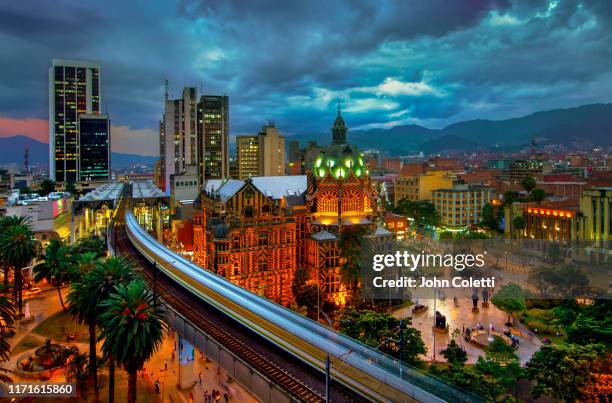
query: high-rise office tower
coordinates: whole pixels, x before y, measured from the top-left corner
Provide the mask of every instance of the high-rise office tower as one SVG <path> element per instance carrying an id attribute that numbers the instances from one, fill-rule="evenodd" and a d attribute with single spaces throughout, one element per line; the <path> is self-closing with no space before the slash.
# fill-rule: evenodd
<path id="1" fill-rule="evenodd" d="M 198 137 L 197 144 L 198 166 L 198 183 L 201 187 L 205 179 L 221 179 L 229 177 L 229 101 L 228 96 L 222 95 L 206 95 L 202 94 L 198 107 Z"/>
<path id="2" fill-rule="evenodd" d="M 246 179 L 253 176 L 260 176 L 259 163 L 260 154 L 259 151 L 259 135 L 240 135 L 236 137 L 237 153 L 237 173 L 238 179 Z"/>
<path id="3" fill-rule="evenodd" d="M 155 168 L 155 178 L 156 186 L 161 189 L 166 189 L 165 172 L 165 162 L 166 158 L 165 153 L 165 139 L 164 122 L 163 118 L 159 122 L 159 142 L 160 158 L 157 162 Z M 164 105 L 165 108 L 165 102 Z"/>
<path id="4" fill-rule="evenodd" d="M 90 114 L 81 114 L 78 121 L 79 123 L 79 176 L 76 181 L 85 181 L 89 182 L 106 181 L 110 181 L 110 122 L 108 116 L 104 115 Z"/>
<path id="5" fill-rule="evenodd" d="M 258 135 L 259 139 L 259 145 L 260 157 L 259 162 L 261 175 L 266 176 L 280 176 L 285 175 L 285 137 L 281 135 L 278 130 L 271 121 L 267 125 L 263 126 L 261 131 Z"/>
<path id="6" fill-rule="evenodd" d="M 278 130 L 272 122 L 262 127 L 262 131 L 256 135 L 245 135 L 237 136 L 237 153 L 238 179 L 245 179 L 251 176 L 281 176 L 285 175 L 285 137 L 279 134 Z"/>
<path id="7" fill-rule="evenodd" d="M 185 87 L 181 98 L 177 99 L 166 99 L 163 119 L 160 128 L 160 145 L 164 145 L 160 152 L 163 162 L 163 172 L 166 192 L 170 192 L 170 175 L 176 175 L 185 172 L 188 165 L 197 165 L 197 96 L 195 87 Z"/>
<path id="8" fill-rule="evenodd" d="M 101 110 L 101 83 L 100 64 L 93 62 L 85 61 L 53 59 L 49 71 L 49 178 L 58 182 L 77 182 L 79 177 L 79 129 L 78 118 L 80 114 L 99 114 Z"/>

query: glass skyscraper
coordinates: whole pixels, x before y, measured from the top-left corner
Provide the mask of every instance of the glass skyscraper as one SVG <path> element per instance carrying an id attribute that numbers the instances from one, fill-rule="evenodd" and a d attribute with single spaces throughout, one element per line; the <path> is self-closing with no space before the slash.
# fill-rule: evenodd
<path id="1" fill-rule="evenodd" d="M 77 182 L 79 178 L 80 161 L 79 154 L 79 114 L 101 114 L 101 88 L 100 65 L 94 62 L 85 61 L 53 59 L 49 71 L 49 173 L 50 179 L 59 182 Z"/>
<path id="2" fill-rule="evenodd" d="M 79 116 L 79 134 L 80 138 L 79 151 L 79 173 L 78 182 L 85 181 L 90 182 L 110 180 L 110 121 L 106 115 L 93 115 L 83 114 Z"/>

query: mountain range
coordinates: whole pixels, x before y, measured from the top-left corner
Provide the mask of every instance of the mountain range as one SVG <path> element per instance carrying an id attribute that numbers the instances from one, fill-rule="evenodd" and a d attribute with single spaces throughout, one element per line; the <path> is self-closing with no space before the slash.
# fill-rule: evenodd
<path id="1" fill-rule="evenodd" d="M 537 112 L 523 117 L 501 120 L 472 120 L 455 123 L 440 129 L 431 129 L 417 125 L 396 126 L 390 129 L 348 130 L 348 141 L 364 149 L 372 148 L 381 149 L 395 155 L 412 154 L 422 151 L 427 154 L 451 150 L 469 150 L 494 148 L 501 149 L 515 149 L 529 145 L 534 138 L 539 144 L 569 144 L 574 143 L 600 145 L 612 145 L 612 104 L 591 104 L 578 107 Z M 328 144 L 332 135 L 328 132 L 324 133 L 287 135 L 287 140 L 299 140 L 302 146 L 312 139 L 320 144 Z"/>
<path id="2" fill-rule="evenodd" d="M 26 136 L 17 135 L 9 137 L 0 137 L 0 165 L 16 164 L 18 166 L 23 166 L 25 149 L 27 148 L 29 153 L 29 164 L 32 166 L 37 164 L 48 165 L 49 157 L 48 143 L 43 143 Z M 157 157 L 111 152 L 111 163 L 113 168 L 123 168 L 135 165 L 151 165 L 159 158 Z"/>
<path id="3" fill-rule="evenodd" d="M 485 149 L 499 149 L 512 150 L 527 146 L 535 139 L 540 144 L 589 144 L 603 146 L 612 146 L 612 104 L 591 104 L 572 108 L 551 110 L 538 112 L 523 117 L 501 120 L 470 120 L 452 124 L 441 129 L 432 129 L 416 125 L 397 126 L 389 129 L 349 130 L 348 141 L 363 150 L 371 148 L 382 150 L 394 155 L 414 154 L 422 151 L 427 154 L 453 150 L 459 151 Z M 48 163 L 48 145 L 25 136 L 18 135 L 10 137 L 0 137 L 0 165 L 16 164 L 21 167 L 25 149 L 29 148 L 29 160 L 31 165 Z M 152 165 L 157 157 L 112 152 L 112 168 L 122 168 L 137 164 Z M 299 140 L 302 146 L 313 140 L 322 145 L 330 144 L 331 135 L 328 131 L 318 133 L 300 133 L 287 136 L 287 143 L 292 140 Z M 235 145 L 231 144 L 230 150 L 235 151 Z"/>

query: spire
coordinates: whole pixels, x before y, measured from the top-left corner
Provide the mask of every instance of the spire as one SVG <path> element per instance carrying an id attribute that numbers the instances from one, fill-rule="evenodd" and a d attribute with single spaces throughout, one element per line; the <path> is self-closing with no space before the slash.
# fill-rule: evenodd
<path id="1" fill-rule="evenodd" d="M 332 135 L 332 144 L 346 144 L 346 136 L 347 130 L 346 125 L 342 117 L 341 112 L 341 100 L 338 100 L 338 113 L 333 125 L 331 129 Z"/>

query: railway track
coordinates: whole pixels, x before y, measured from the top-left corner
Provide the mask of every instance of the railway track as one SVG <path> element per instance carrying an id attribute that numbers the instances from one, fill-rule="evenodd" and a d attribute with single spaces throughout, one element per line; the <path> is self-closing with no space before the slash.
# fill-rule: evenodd
<path id="1" fill-rule="evenodd" d="M 113 233 L 115 249 L 118 254 L 128 257 L 136 263 L 149 287 L 156 290 L 156 294 L 200 329 L 209 335 L 226 348 L 287 392 L 297 400 L 308 402 L 324 402 L 325 379 L 321 373 L 278 348 L 242 325 L 225 316 L 212 307 L 189 293 L 143 258 L 131 244 L 125 232 L 124 223 L 124 212 L 126 201 L 125 198 L 118 206 Z M 364 402 L 364 399 L 340 384 L 332 382 L 331 400 L 335 402 Z"/>

